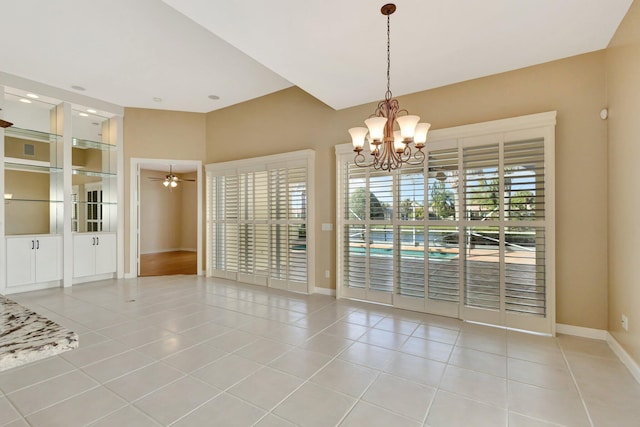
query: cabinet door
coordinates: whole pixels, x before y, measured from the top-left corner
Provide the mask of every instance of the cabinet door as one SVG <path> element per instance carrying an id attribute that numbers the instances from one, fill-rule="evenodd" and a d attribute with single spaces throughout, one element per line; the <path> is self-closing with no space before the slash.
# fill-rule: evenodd
<path id="1" fill-rule="evenodd" d="M 63 248 L 61 236 L 41 236 L 35 238 L 36 245 L 35 254 L 35 278 L 36 282 L 44 282 L 62 279 L 62 254 Z"/>
<path id="2" fill-rule="evenodd" d="M 116 271 L 116 234 L 96 234 L 97 241 L 95 255 L 95 274 L 99 274 L 112 273 Z"/>
<path id="3" fill-rule="evenodd" d="M 73 239 L 74 246 L 73 250 L 74 254 L 73 263 L 74 261 L 73 273 L 73 277 L 83 277 L 93 275 L 95 274 L 95 242 L 96 235 L 82 233 L 80 234 L 74 234 Z"/>
<path id="4" fill-rule="evenodd" d="M 7 270 L 7 286 L 16 286 L 28 284 L 35 282 L 35 251 L 32 246 L 35 248 L 35 238 L 30 237 L 16 238 L 6 238 Z"/>

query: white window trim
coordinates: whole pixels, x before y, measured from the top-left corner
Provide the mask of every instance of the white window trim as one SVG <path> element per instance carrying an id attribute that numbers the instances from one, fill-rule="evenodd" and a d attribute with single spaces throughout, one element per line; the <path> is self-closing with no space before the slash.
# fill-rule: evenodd
<path id="1" fill-rule="evenodd" d="M 224 175 L 233 171 L 251 171 L 260 168 L 264 170 L 276 167 L 285 167 L 305 162 L 307 170 L 307 228 L 306 232 L 307 238 L 307 289 L 303 292 L 314 293 L 315 289 L 315 177 L 315 150 L 307 149 L 292 152 L 210 164 L 205 167 L 207 179 L 211 175 Z M 207 211 L 206 218 L 206 249 L 210 248 L 210 226 L 212 221 Z M 208 252 L 206 258 L 207 262 L 206 269 L 207 278 L 212 276 L 212 269 Z"/>
<path id="2" fill-rule="evenodd" d="M 427 147 L 431 144 L 445 145 L 449 143 L 458 144 L 464 144 L 464 140 L 482 140 L 484 136 L 490 137 L 499 133 L 502 141 L 518 140 L 523 137 L 529 137 L 534 134 L 545 139 L 545 173 L 549 182 L 555 183 L 555 130 L 557 111 L 541 113 L 430 131 L 428 136 Z M 543 326 L 544 332 L 555 336 L 556 307 L 555 240 L 555 185 L 551 185 L 545 189 L 545 196 L 547 207 L 545 215 L 547 245 L 545 250 L 546 258 L 547 315 Z M 343 163 L 354 155 L 352 144 L 340 144 L 335 146 L 336 161 L 336 298 L 344 298 L 343 280 L 344 274 L 343 262 L 344 252 L 343 242 L 344 238 L 344 187 L 343 182 L 345 178 Z M 518 315 L 510 315 L 512 327 L 518 329 Z M 420 312 L 420 308 L 411 308 Z"/>

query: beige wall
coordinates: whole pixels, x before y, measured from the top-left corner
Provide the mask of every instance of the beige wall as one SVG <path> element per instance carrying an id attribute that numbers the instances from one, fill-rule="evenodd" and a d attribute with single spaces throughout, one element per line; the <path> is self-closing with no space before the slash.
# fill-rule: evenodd
<path id="1" fill-rule="evenodd" d="M 159 171 L 141 170 L 140 195 L 140 216 L 145 219 L 141 224 L 141 232 L 140 249 L 142 254 L 154 253 L 178 250 L 197 250 L 197 233 L 196 224 L 197 208 L 196 185 L 192 182 L 182 182 L 176 188 L 170 189 L 163 186 L 161 181 L 151 181 L 149 177 L 163 177 L 164 173 Z M 196 174 L 183 174 L 178 176 L 182 178 L 194 179 Z"/>
<path id="2" fill-rule="evenodd" d="M 140 193 L 140 216 L 144 219 L 141 223 L 140 250 L 142 254 L 162 252 L 179 249 L 181 244 L 182 224 L 181 214 L 182 198 L 182 190 L 180 186 L 171 190 L 163 186 L 161 181 L 151 181 L 149 177 L 162 177 L 163 173 L 156 171 L 141 170 Z"/>
<path id="3" fill-rule="evenodd" d="M 637 243 L 640 239 L 640 227 L 638 223 L 640 208 L 640 118 L 640 4 L 635 1 L 611 42 L 606 54 L 607 84 L 607 92 L 609 111 L 608 130 L 609 134 L 608 165 L 609 172 L 608 185 L 609 265 L 609 330 L 616 339 L 636 361 L 640 361 L 640 265 L 640 248 Z M 629 332 L 623 331 L 620 320 L 623 313 L 629 318 Z"/>
<path id="4" fill-rule="evenodd" d="M 431 122 L 435 129 L 554 110 L 559 111 L 556 131 L 557 215 L 557 323 L 602 329 L 607 327 L 607 264 L 606 123 L 598 118 L 599 111 L 605 104 L 605 52 L 601 51 L 401 97 L 401 106 Z M 373 112 L 375 105 L 371 104 L 335 111 L 296 87 L 207 114 L 206 163 L 226 161 L 310 148 L 316 150 L 316 287 L 335 288 L 335 233 L 321 232 L 321 223 L 335 223 L 335 145 L 349 142 L 347 128 L 362 125 L 362 121 Z M 331 270 L 331 279 L 324 279 L 324 270 Z M 381 86 L 379 96 L 383 97 L 385 89 Z"/>
<path id="5" fill-rule="evenodd" d="M 39 200 L 43 202 L 12 200 L 5 204 L 5 235 L 30 234 L 50 234 L 50 203 L 46 202 L 50 199 L 50 174 L 7 170 L 5 174 L 5 193 L 13 194 L 13 199 L 34 200 Z"/>
<path id="6" fill-rule="evenodd" d="M 51 159 L 51 144 L 28 140 L 10 137 L 5 137 L 5 157 L 9 157 L 40 161 L 50 162 L 54 165 L 57 164 L 56 159 Z M 28 156 L 24 155 L 24 145 L 29 144 L 34 146 L 34 156 Z"/>
<path id="7" fill-rule="evenodd" d="M 125 272 L 130 273 L 129 258 L 130 209 L 129 204 L 130 191 L 129 193 L 131 175 L 130 168 L 131 158 L 171 159 L 205 161 L 205 114 L 170 111 L 130 108 L 126 108 L 124 123 L 124 171 L 125 175 L 124 186 L 125 214 Z"/>

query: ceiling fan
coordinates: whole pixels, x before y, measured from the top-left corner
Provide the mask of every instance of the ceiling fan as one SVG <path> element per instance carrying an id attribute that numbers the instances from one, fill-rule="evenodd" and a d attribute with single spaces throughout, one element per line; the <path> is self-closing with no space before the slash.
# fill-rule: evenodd
<path id="1" fill-rule="evenodd" d="M 170 165 L 170 170 L 168 174 L 163 177 L 147 177 L 153 181 L 161 181 L 164 186 L 170 189 L 177 187 L 179 182 L 195 182 L 195 179 L 184 179 L 177 176 L 172 172 L 172 165 Z"/>

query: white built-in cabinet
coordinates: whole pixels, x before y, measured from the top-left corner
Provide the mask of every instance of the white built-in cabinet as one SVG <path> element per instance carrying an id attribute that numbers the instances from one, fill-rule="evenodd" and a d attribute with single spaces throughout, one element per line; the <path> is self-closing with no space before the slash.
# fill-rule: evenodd
<path id="1" fill-rule="evenodd" d="M 112 273 L 116 271 L 116 235 L 113 233 L 101 233 L 97 234 L 89 233 L 78 233 L 73 236 L 74 255 L 73 262 L 74 266 L 73 277 L 78 278 Z"/>
<path id="2" fill-rule="evenodd" d="M 55 286 L 70 286 L 79 283 L 123 275 L 123 260 L 121 199 L 122 143 L 122 108 L 114 105 L 32 82 L 21 78 L 0 73 L 0 118 L 14 125 L 0 129 L 0 191 L 5 196 L 0 209 L 0 294 L 19 292 Z"/>
<path id="3" fill-rule="evenodd" d="M 6 283 L 7 287 L 14 287 L 62 280 L 62 259 L 63 241 L 61 235 L 36 235 L 34 236 L 10 236 L 6 238 L 7 260 L 7 274 Z"/>

